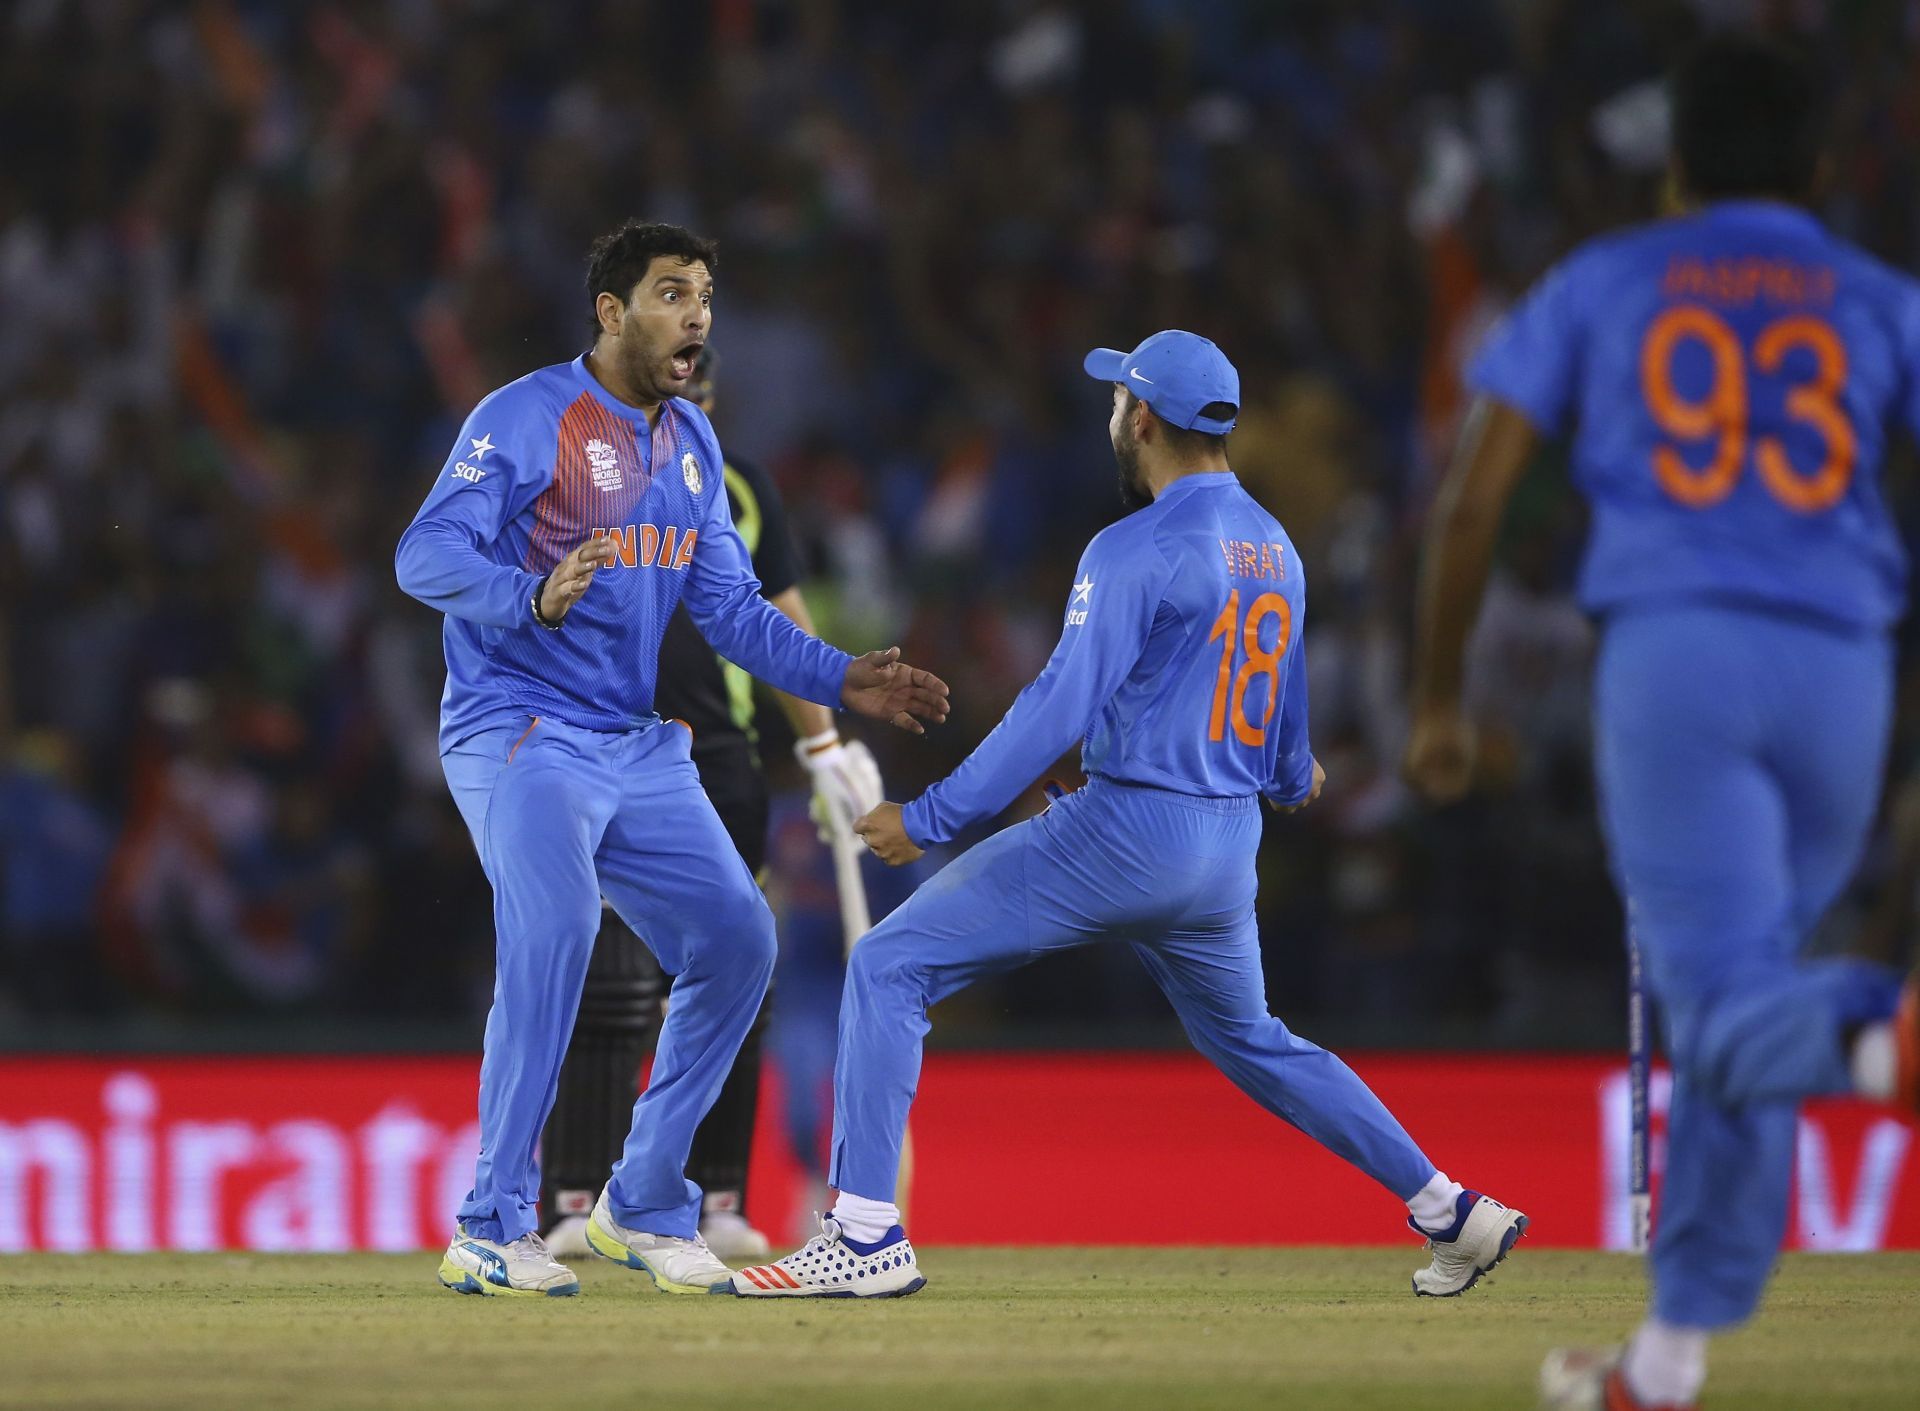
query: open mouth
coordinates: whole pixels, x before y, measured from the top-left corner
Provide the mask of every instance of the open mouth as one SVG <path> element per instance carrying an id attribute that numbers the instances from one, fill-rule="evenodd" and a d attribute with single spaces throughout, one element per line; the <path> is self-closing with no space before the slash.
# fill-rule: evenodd
<path id="1" fill-rule="evenodd" d="M 672 375 L 677 381 L 686 381 L 691 377 L 704 344 L 702 339 L 686 344 L 672 355 L 670 363 Z"/>

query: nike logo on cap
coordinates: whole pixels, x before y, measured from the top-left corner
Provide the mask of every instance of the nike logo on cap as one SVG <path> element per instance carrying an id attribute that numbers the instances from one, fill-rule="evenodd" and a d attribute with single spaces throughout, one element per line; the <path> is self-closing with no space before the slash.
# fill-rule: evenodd
<path id="1" fill-rule="evenodd" d="M 1151 379 L 1147 379 L 1142 375 L 1137 370 L 1129 370 L 1129 376 L 1133 378 L 1149 385 L 1155 385 Z"/>

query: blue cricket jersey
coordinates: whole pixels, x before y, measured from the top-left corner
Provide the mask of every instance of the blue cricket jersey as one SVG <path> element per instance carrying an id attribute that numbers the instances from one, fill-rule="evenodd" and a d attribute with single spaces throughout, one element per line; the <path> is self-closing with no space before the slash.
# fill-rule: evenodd
<path id="1" fill-rule="evenodd" d="M 1592 527 L 1579 585 L 1581 602 L 1595 616 L 1640 603 L 1693 599 L 1740 601 L 1816 615 L 1850 628 L 1882 629 L 1899 618 L 1905 597 L 1906 557 L 1883 499 L 1879 473 L 1892 422 L 1920 434 L 1920 285 L 1827 232 L 1811 214 L 1787 204 L 1742 199 L 1588 242 L 1552 271 L 1493 334 L 1470 368 L 1468 385 L 1507 404 L 1547 434 L 1572 424 L 1575 481 L 1592 506 Z"/>
<path id="2" fill-rule="evenodd" d="M 1087 546 L 1068 599 L 1061 639 L 1046 666 L 966 761 L 904 809 L 905 831 L 922 847 L 949 841 L 972 822 L 995 816 L 1078 739 L 1088 775 L 1212 798 L 1264 794 L 1285 805 L 1300 801 L 1310 790 L 1312 768 L 1303 646 L 1305 575 L 1282 526 L 1249 496 L 1230 472 L 1187 475 L 1165 488 L 1154 502 L 1102 531 Z"/>
<path id="3" fill-rule="evenodd" d="M 443 751 L 481 730 L 533 713 L 595 731 L 626 731 L 651 722 L 661 636 L 681 600 L 710 644 L 727 659 L 793 695 L 835 707 L 850 657 L 799 629 L 761 596 L 747 551 L 731 521 L 719 444 L 703 411 L 678 397 L 663 404 L 651 429 L 643 413 L 608 394 L 581 359 L 536 371 L 491 393 L 470 414 L 443 470 L 398 546 L 395 572 L 403 590 L 447 615 L 443 635 L 448 673 L 439 740 Z M 554 632 L 533 621 L 531 599 L 540 579 L 589 536 L 604 531 L 613 537 L 615 555 Z"/>

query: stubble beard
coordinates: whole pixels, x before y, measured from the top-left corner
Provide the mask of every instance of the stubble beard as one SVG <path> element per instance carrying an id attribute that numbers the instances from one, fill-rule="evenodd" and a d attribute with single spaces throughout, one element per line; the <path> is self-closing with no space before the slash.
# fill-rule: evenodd
<path id="1" fill-rule="evenodd" d="M 1130 513 L 1152 503 L 1152 496 L 1141 482 L 1139 474 L 1139 452 L 1137 444 L 1129 442 L 1115 444 L 1114 450 L 1117 467 L 1119 496 L 1124 509 Z"/>
<path id="2" fill-rule="evenodd" d="M 644 344 L 638 344 L 630 350 L 625 350 L 629 383 L 649 404 L 658 405 L 674 395 L 673 391 L 662 387 L 655 361 Z"/>

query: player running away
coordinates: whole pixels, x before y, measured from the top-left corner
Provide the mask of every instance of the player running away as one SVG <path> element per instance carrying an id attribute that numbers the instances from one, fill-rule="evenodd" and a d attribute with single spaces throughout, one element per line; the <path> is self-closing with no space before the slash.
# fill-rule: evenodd
<path id="1" fill-rule="evenodd" d="M 596 336 L 590 353 L 510 382 L 477 405 L 396 554 L 401 588 L 445 614 L 446 683 L 439 736 L 446 775 L 494 891 L 497 975 L 480 1076 L 481 1155 L 439 1276 L 450 1288 L 480 1294 L 569 1295 L 577 1278 L 551 1257 L 537 1231 L 535 1143 L 550 1109 L 605 898 L 674 977 L 650 1082 L 595 1209 L 595 1223 L 664 1291 L 724 1290 L 729 1274 L 697 1234 L 702 1192 L 684 1177 L 690 1145 L 763 1001 L 776 953 L 772 915 L 698 780 L 688 728 L 653 711 L 661 635 L 679 602 L 716 650 L 780 689 L 822 705 L 840 705 L 914 731 L 947 715 L 945 683 L 880 651 L 853 658 L 802 631 L 762 596 L 727 505 L 721 451 L 707 417 L 684 397 L 710 327 L 715 246 L 675 226 L 631 222 L 594 243 L 587 276 Z"/>
<path id="2" fill-rule="evenodd" d="M 1152 336 L 1130 353 L 1096 349 L 1084 362 L 1088 374 L 1114 384 L 1110 432 L 1129 515 L 1095 537 L 1082 558 L 1066 606 L 1062 637 L 1046 667 L 965 763 L 906 807 L 884 802 L 855 825 L 877 856 L 899 866 L 1003 809 L 1063 752 L 1082 739 L 1086 786 L 958 857 L 852 950 L 840 1018 L 831 1180 L 839 1195 L 817 1238 L 776 1264 L 745 1268 L 731 1282 L 740 1296 L 898 1296 L 925 1284 L 894 1202 L 903 1133 L 916 1087 L 929 1007 L 973 981 L 1067 947 L 1099 942 L 1130 944 L 1173 1004 L 1192 1042 L 1257 1102 L 1375 1178 L 1407 1206 L 1434 1257 L 1412 1280 L 1417 1294 L 1456 1296 L 1502 1260 L 1527 1227 L 1526 1216 L 1450 1181 L 1344 1062 L 1292 1033 L 1267 1011 L 1254 909 L 1261 798 L 1286 811 L 1311 803 L 1324 777 L 1309 748 L 1304 653 L 1304 573 L 1284 529 L 1241 488 L 1225 456 L 1240 401 L 1238 374 L 1214 343 L 1175 330 Z"/>
<path id="3" fill-rule="evenodd" d="M 1674 1082 L 1647 1317 L 1624 1351 L 1554 1353 L 1541 1372 L 1547 1406 L 1617 1410 L 1691 1407 L 1704 1384 L 1708 1338 L 1753 1314 L 1786 1229 L 1799 1103 L 1809 1095 L 1853 1092 L 1914 1105 L 1920 1007 L 1892 971 L 1860 960 L 1804 956 L 1814 926 L 1856 867 L 1875 812 L 1892 708 L 1893 626 L 1903 607 L 1905 559 L 1877 481 L 1890 425 L 1920 432 L 1920 288 L 1827 232 L 1806 209 L 1820 150 L 1813 84 L 1797 58 L 1753 39 L 1709 40 L 1681 70 L 1674 88 L 1674 177 L 1684 214 L 1588 243 L 1551 272 L 1493 335 L 1468 374 L 1478 396 L 1431 524 L 1423 578 L 1410 778 L 1437 800 L 1458 798 L 1470 782 L 1473 735 L 1461 708 L 1462 660 L 1505 505 L 1544 436 L 1572 432 L 1574 476 L 1593 511 L 1579 594 L 1602 631 L 1595 683 L 1596 765 L 1609 850 L 1663 1022 Z"/>

